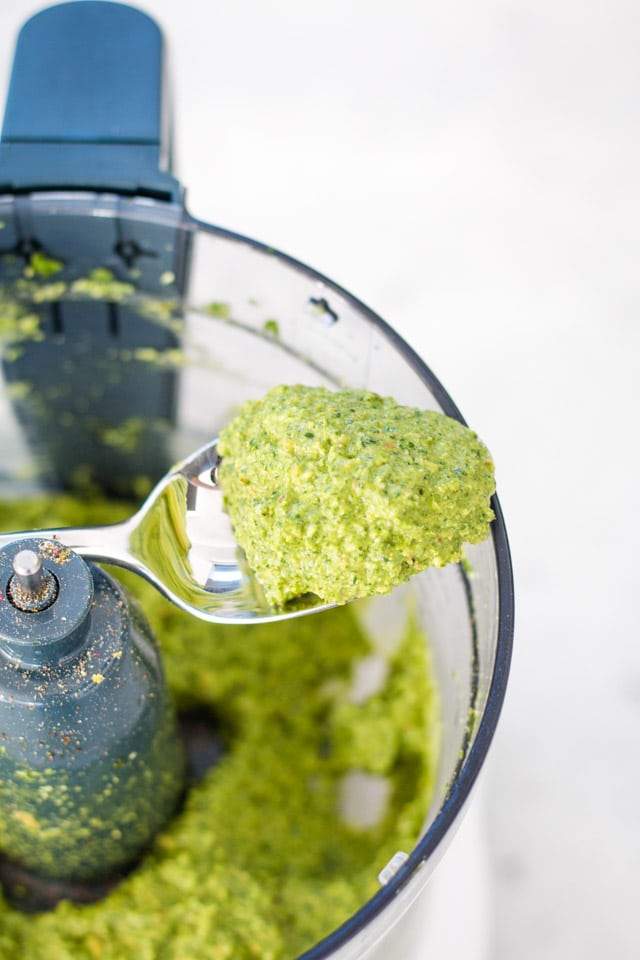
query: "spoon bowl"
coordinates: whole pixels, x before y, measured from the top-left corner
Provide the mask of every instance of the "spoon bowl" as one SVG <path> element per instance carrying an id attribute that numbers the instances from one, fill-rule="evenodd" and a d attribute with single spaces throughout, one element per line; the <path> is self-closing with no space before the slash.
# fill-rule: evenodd
<path id="1" fill-rule="evenodd" d="M 17 532 L 0 535 L 0 548 L 25 537 L 60 540 L 61 545 L 88 559 L 122 566 L 145 578 L 178 607 L 203 620 L 220 623 L 238 623 L 276 621 L 321 611 L 334 605 L 323 603 L 314 594 L 301 597 L 275 609 L 266 602 L 260 585 L 248 567 L 233 534 L 229 519 L 223 508 L 223 495 L 215 475 L 219 457 L 215 440 L 206 444 L 173 468 L 154 488 L 139 510 L 125 522 L 103 526 Z"/>

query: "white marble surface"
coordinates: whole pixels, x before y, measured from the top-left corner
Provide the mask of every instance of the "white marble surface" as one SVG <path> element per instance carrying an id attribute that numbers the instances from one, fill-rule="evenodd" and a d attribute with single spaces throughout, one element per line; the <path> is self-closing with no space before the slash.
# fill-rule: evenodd
<path id="1" fill-rule="evenodd" d="M 638 541 L 637 474 L 640 462 L 637 422 L 640 337 L 638 247 L 640 212 L 640 12 L 635 0 L 458 0 L 455 4 L 425 0 L 233 0 L 150 0 L 141 6 L 159 20 L 169 39 L 176 106 L 177 164 L 193 214 L 283 248 L 343 283 L 395 326 L 425 358 L 494 453 L 515 563 L 518 607 L 516 649 L 509 697 L 486 777 L 482 824 L 487 845 L 490 889 L 486 909 L 491 960 L 636 959 L 640 950 L 637 867 L 640 862 L 640 664 L 632 550 Z M 3 97 L 16 27 L 41 5 L 15 0 L 0 9 L 0 82 Z M 459 901 L 451 917 L 458 924 L 466 909 Z"/>

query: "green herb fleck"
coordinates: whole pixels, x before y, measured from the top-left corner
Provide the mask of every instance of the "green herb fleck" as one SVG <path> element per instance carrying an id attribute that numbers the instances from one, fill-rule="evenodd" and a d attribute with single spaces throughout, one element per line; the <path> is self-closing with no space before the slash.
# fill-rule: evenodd
<path id="1" fill-rule="evenodd" d="M 278 338 L 280 333 L 279 322 L 275 319 L 269 319 L 264 322 L 263 327 L 263 331 L 274 338 Z"/>
<path id="2" fill-rule="evenodd" d="M 60 261 L 48 256 L 41 251 L 36 251 L 30 256 L 29 264 L 25 269 L 25 276 L 32 276 L 36 275 L 43 278 L 47 278 L 59 272 L 63 269 L 63 263 Z"/>
<path id="3" fill-rule="evenodd" d="M 130 283 L 117 280 L 113 272 L 105 268 L 100 267 L 91 271 L 88 277 L 75 280 L 71 286 L 71 293 L 87 296 L 93 299 L 115 302 L 121 302 L 130 296 L 135 292 L 135 287 Z"/>
<path id="4" fill-rule="evenodd" d="M 211 316 L 219 318 L 219 319 L 228 320 L 231 314 L 231 308 L 229 304 L 225 302 L 221 302 L 213 301 L 204 308 L 204 312 Z"/>

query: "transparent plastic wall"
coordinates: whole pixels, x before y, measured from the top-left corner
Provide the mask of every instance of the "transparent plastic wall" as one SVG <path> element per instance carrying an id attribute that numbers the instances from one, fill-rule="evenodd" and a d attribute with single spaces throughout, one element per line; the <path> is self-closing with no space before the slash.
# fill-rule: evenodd
<path id="1" fill-rule="evenodd" d="M 322 384 L 335 388 L 354 386 L 394 397 L 402 403 L 458 415 L 455 406 L 429 370 L 391 328 L 350 295 L 310 269 L 266 247 L 191 220 L 180 207 L 111 195 L 38 195 L 0 198 L 0 496 L 7 499 L 39 490 L 98 483 L 103 489 L 140 498 L 169 465 L 215 435 L 245 399 L 261 396 L 272 385 L 286 383 Z M 511 563 L 498 504 L 492 539 L 468 549 L 467 564 L 419 574 L 408 586 L 366 607 L 367 629 L 390 641 L 402 630 L 412 605 L 427 636 L 440 699 L 442 728 L 436 789 L 425 809 L 424 834 L 406 862 L 373 899 L 333 935 L 304 955 L 310 958 L 388 956 L 393 925 L 413 901 L 435 865 L 468 798 L 495 729 L 508 672 L 512 630 Z"/>

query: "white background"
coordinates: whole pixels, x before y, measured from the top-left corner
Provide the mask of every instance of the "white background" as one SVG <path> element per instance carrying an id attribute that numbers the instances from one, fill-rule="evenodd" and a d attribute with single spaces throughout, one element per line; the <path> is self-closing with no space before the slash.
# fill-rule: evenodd
<path id="1" fill-rule="evenodd" d="M 638 538 L 638 409 L 640 273 L 640 10 L 636 0 L 322 0 L 152 0 L 140 5 L 160 22 L 168 39 L 176 114 L 177 173 L 188 188 L 188 209 L 198 217 L 268 242 L 311 264 L 347 287 L 388 320 L 423 356 L 494 453 L 514 559 L 517 594 L 516 650 L 508 699 L 485 779 L 481 824 L 489 855 L 489 889 L 484 891 L 492 960 L 635 960 L 640 954 L 640 666 L 635 549 Z M 42 4 L 14 0 L 0 9 L 0 91 L 3 98 L 16 30 Z M 462 926 L 469 909 L 460 896 L 451 924 Z"/>

